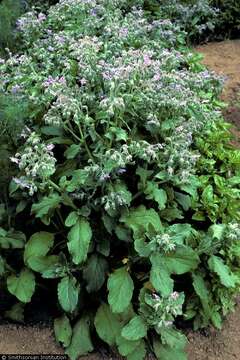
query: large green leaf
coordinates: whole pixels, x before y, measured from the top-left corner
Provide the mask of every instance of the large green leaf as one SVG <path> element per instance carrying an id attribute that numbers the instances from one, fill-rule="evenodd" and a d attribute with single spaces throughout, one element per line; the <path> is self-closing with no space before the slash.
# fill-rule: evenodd
<path id="1" fill-rule="evenodd" d="M 187 343 L 187 338 L 181 332 L 176 330 L 172 327 L 163 327 L 160 329 L 160 333 L 162 341 L 163 344 L 167 344 L 169 347 L 182 350 L 184 349 Z"/>
<path id="2" fill-rule="evenodd" d="M 46 255 L 53 245 L 54 241 L 54 234 L 47 232 L 38 232 L 34 234 L 33 234 L 27 243 L 26 242 L 24 253 L 24 260 L 25 264 L 31 267 L 30 263 L 32 258 L 44 257 Z"/>
<path id="3" fill-rule="evenodd" d="M 76 224 L 77 221 L 79 217 L 77 212 L 75 211 L 71 211 L 73 212 L 70 212 L 65 221 L 65 226 L 70 227 L 71 227 Z"/>
<path id="4" fill-rule="evenodd" d="M 213 255 L 209 258 L 208 263 L 210 270 L 217 274 L 219 277 L 222 284 L 228 288 L 233 287 L 235 287 L 237 279 L 237 277 L 233 274 L 232 274 L 231 270 L 224 262 L 221 258 Z"/>
<path id="5" fill-rule="evenodd" d="M 159 341 L 158 340 L 154 340 L 153 346 L 154 348 L 154 352 L 158 360 L 187 360 L 187 355 L 185 351 L 180 349 L 172 348 L 170 346 L 164 345 Z"/>
<path id="6" fill-rule="evenodd" d="M 58 285 L 58 299 L 64 311 L 69 312 L 73 312 L 75 309 L 77 305 L 78 301 L 79 291 L 80 289 L 76 279 L 72 276 L 64 276 L 66 277 L 62 278 Z"/>
<path id="7" fill-rule="evenodd" d="M 32 271 L 31 271 L 27 269 L 23 269 L 18 276 L 14 275 L 9 276 L 7 279 L 7 287 L 10 293 L 18 298 L 21 302 L 26 303 L 30 302 L 35 290 L 35 277 Z"/>
<path id="8" fill-rule="evenodd" d="M 180 275 L 193 270 L 196 269 L 200 261 L 200 260 L 197 254 L 194 250 L 187 246 L 178 246 L 175 251 L 171 253 L 167 256 L 164 259 L 168 268 L 170 273 L 176 274 Z"/>
<path id="9" fill-rule="evenodd" d="M 131 301 L 133 293 L 134 285 L 133 281 L 125 266 L 121 268 L 116 270 L 110 276 L 108 282 L 108 288 L 109 292 L 108 297 L 108 301 L 110 305 L 113 312 L 116 313 L 120 313 L 124 311 L 129 305 Z"/>
<path id="10" fill-rule="evenodd" d="M 94 350 L 93 345 L 90 336 L 90 330 L 89 325 L 90 321 L 89 316 L 85 315 L 77 322 L 73 329 L 73 332 L 71 342 L 69 346 L 66 351 L 66 353 L 70 358 L 72 360 L 77 360 L 80 356 L 85 355 L 90 352 Z"/>
<path id="11" fill-rule="evenodd" d="M 102 304 L 98 309 L 98 310 L 96 314 L 94 324 L 99 337 L 109 345 L 112 346 L 116 343 L 116 338 L 120 335 L 121 329 L 121 324 L 117 316 L 118 315 L 113 314 L 108 304 Z"/>
<path id="12" fill-rule="evenodd" d="M 89 247 L 92 236 L 92 231 L 89 223 L 86 219 L 81 217 L 82 218 L 79 218 L 75 224 L 71 229 L 68 235 L 68 250 L 72 257 L 72 261 L 77 265 L 85 261 L 87 257 Z"/>
<path id="13" fill-rule="evenodd" d="M 126 225 L 133 230 L 134 234 L 135 233 L 142 229 L 148 230 L 149 225 L 151 224 L 154 228 L 156 231 L 160 231 L 162 229 L 162 225 L 161 224 L 160 219 L 157 213 L 154 209 L 146 209 L 146 207 L 142 205 L 137 208 L 132 208 L 124 214 L 122 216 L 120 220 L 122 222 Z"/>
<path id="14" fill-rule="evenodd" d="M 224 224 L 215 224 L 211 226 L 208 231 L 210 233 L 211 237 L 216 239 L 218 240 L 222 240 L 225 229 L 226 229 L 226 225 Z"/>
<path id="15" fill-rule="evenodd" d="M 123 327 L 121 334 L 125 339 L 132 341 L 138 340 L 145 337 L 147 334 L 147 325 L 141 317 L 142 316 L 136 316 L 132 319 L 131 319 L 129 323 Z"/>
<path id="16" fill-rule="evenodd" d="M 10 310 L 6 311 L 4 314 L 5 317 L 14 321 L 15 322 L 19 322 L 23 323 L 24 321 L 24 304 L 20 302 L 13 305 Z"/>
<path id="17" fill-rule="evenodd" d="M 62 343 L 64 347 L 68 347 L 70 345 L 72 334 L 72 329 L 68 318 L 65 314 L 59 318 L 54 319 L 54 330 L 57 341 Z"/>
<path id="18" fill-rule="evenodd" d="M 205 282 L 203 278 L 200 274 L 192 274 L 193 280 L 193 286 L 196 293 L 199 297 L 201 300 L 208 301 L 209 297 L 209 292 L 206 286 Z"/>
<path id="19" fill-rule="evenodd" d="M 161 293 L 162 296 L 169 296 L 173 291 L 173 287 L 174 283 L 170 276 L 169 270 L 168 269 L 164 261 L 164 259 L 160 254 L 156 253 L 151 256 L 151 260 L 152 266 L 150 274 L 150 280 L 153 286 L 157 291 Z"/>
<path id="20" fill-rule="evenodd" d="M 159 189 L 158 185 L 155 182 L 149 181 L 148 180 L 146 188 L 144 191 L 147 196 L 146 195 L 146 199 L 148 199 L 156 201 L 158 204 L 159 211 L 165 209 L 167 201 L 167 194 L 165 190 L 163 189 Z"/>
<path id="21" fill-rule="evenodd" d="M 25 236 L 22 232 L 16 231 L 7 231 L 1 228 L 0 229 L 0 248 L 5 249 L 13 248 L 14 249 L 19 249 L 23 248 L 26 240 Z"/>
<path id="22" fill-rule="evenodd" d="M 87 284 L 86 288 L 89 293 L 96 291 L 98 291 L 102 286 L 105 280 L 106 274 L 108 267 L 108 263 L 105 258 L 96 254 L 93 254 L 88 260 L 86 265 L 84 268 L 83 273 L 83 277 L 87 283 Z"/>
<path id="23" fill-rule="evenodd" d="M 124 336 L 119 335 L 117 338 L 117 344 L 119 353 L 123 356 L 126 356 L 130 354 L 140 345 L 140 341 L 139 340 L 133 341 L 128 340 L 123 337 Z"/>
<path id="24" fill-rule="evenodd" d="M 45 223 L 43 224 L 49 225 L 50 223 L 50 219 L 54 212 L 56 208 L 59 208 L 62 197 L 56 193 L 51 194 L 51 195 L 43 197 L 40 201 L 41 202 L 32 205 L 32 212 L 37 218 L 41 218 L 41 220 Z"/>
<path id="25" fill-rule="evenodd" d="M 59 266 L 59 257 L 56 255 L 51 255 L 47 256 L 38 256 L 32 257 L 28 259 L 28 267 L 37 272 L 43 273 L 50 270 L 54 267 Z"/>
<path id="26" fill-rule="evenodd" d="M 132 350 L 134 351 L 127 355 L 127 360 L 144 360 L 146 355 L 146 352 L 145 343 L 143 339 L 139 344 L 137 348 L 138 349 Z"/>

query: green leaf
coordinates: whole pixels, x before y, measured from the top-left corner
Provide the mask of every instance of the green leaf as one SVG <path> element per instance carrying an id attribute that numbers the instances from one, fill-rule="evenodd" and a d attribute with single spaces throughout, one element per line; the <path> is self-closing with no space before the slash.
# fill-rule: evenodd
<path id="1" fill-rule="evenodd" d="M 212 204 L 213 202 L 214 204 L 214 196 L 213 187 L 210 185 L 208 185 L 204 190 L 202 194 L 202 199 L 203 203 L 207 206 Z"/>
<path id="2" fill-rule="evenodd" d="M 68 347 L 70 345 L 72 334 L 72 329 L 68 318 L 64 313 L 64 315 L 58 318 L 54 319 L 54 328 L 55 336 L 57 341 L 62 343 L 64 347 Z"/>
<path id="3" fill-rule="evenodd" d="M 41 219 L 42 220 L 44 224 L 49 225 L 50 223 L 50 219 L 53 214 L 55 210 L 55 209 L 60 207 L 61 197 L 56 193 L 51 194 L 51 195 L 43 197 L 39 203 L 35 204 L 32 205 L 32 214 L 35 214 L 36 217 Z"/>
<path id="4" fill-rule="evenodd" d="M 88 252 L 90 243 L 92 236 L 92 231 L 89 222 L 84 218 L 79 218 L 75 225 L 72 227 L 68 235 L 68 250 L 72 257 L 72 261 L 77 265 L 85 261 L 87 257 Z"/>
<path id="5" fill-rule="evenodd" d="M 209 235 L 210 233 L 211 237 L 216 239 L 220 241 L 221 240 L 222 240 L 224 232 L 226 228 L 226 225 L 224 224 L 215 224 L 211 226 L 210 225 L 209 231 Z"/>
<path id="6" fill-rule="evenodd" d="M 126 356 L 130 354 L 140 345 L 140 341 L 131 341 L 124 338 L 121 335 L 117 337 L 117 341 L 118 349 L 119 353 L 123 356 Z"/>
<path id="7" fill-rule="evenodd" d="M 165 262 L 170 273 L 172 273 L 180 275 L 193 270 L 196 269 L 200 261 L 200 260 L 197 254 L 194 250 L 189 247 L 185 246 L 178 246 L 174 252 L 169 254 L 165 257 Z"/>
<path id="8" fill-rule="evenodd" d="M 25 264 L 29 266 L 29 261 L 32 257 L 36 258 L 37 257 L 41 257 L 46 255 L 53 245 L 54 243 L 54 234 L 47 232 L 38 232 L 34 234 L 33 234 L 27 243 L 26 242 L 24 253 L 24 260 Z"/>
<path id="9" fill-rule="evenodd" d="M 208 263 L 210 270 L 217 274 L 219 276 L 220 280 L 220 281 L 226 288 L 235 287 L 237 279 L 237 277 L 233 274 L 232 273 L 230 269 L 224 262 L 221 258 L 213 255 L 209 258 Z"/>
<path id="10" fill-rule="evenodd" d="M 112 313 L 111 309 L 110 309 L 109 305 L 106 304 L 102 304 L 98 309 L 97 313 L 96 314 L 94 323 L 98 336 L 109 345 L 112 346 L 116 343 L 116 338 L 120 335 L 121 329 L 121 325 L 116 315 Z"/>
<path id="11" fill-rule="evenodd" d="M 162 296 L 169 296 L 173 291 L 173 287 L 174 283 L 170 276 L 169 270 L 168 269 L 165 264 L 164 259 L 160 254 L 157 253 L 152 255 L 150 259 L 152 264 L 152 266 L 150 274 L 150 280 L 153 286 L 157 291 L 161 293 Z"/>
<path id="12" fill-rule="evenodd" d="M 35 277 L 31 270 L 25 269 L 23 269 L 18 276 L 14 275 L 9 276 L 7 279 L 7 287 L 10 293 L 18 298 L 21 302 L 26 303 L 30 302 L 35 290 Z"/>
<path id="13" fill-rule="evenodd" d="M 220 330 L 222 329 L 222 319 L 220 314 L 218 314 L 220 313 L 216 311 L 212 311 L 211 314 L 211 319 L 214 326 Z"/>
<path id="14" fill-rule="evenodd" d="M 146 199 L 148 199 L 156 201 L 158 204 L 159 210 L 161 210 L 165 209 L 167 201 L 167 194 L 165 190 L 163 189 L 159 189 L 158 185 L 156 183 L 149 181 L 148 180 L 146 189 L 144 191 L 147 196 L 146 195 Z"/>
<path id="15" fill-rule="evenodd" d="M 134 285 L 133 281 L 130 276 L 125 266 L 121 268 L 116 270 L 110 276 L 108 280 L 108 290 L 109 292 L 108 297 L 108 301 L 110 305 L 113 312 L 116 313 L 120 313 L 124 311 L 129 305 L 131 301 L 133 293 Z"/>
<path id="16" fill-rule="evenodd" d="M 24 247 L 26 239 L 24 234 L 21 232 L 15 231 L 11 231 L 7 232 L 7 231 L 1 228 L 0 229 L 0 248 L 5 249 L 11 249 L 9 248 L 16 249 L 20 249 Z"/>
<path id="17" fill-rule="evenodd" d="M 175 192 L 177 191 L 174 192 L 176 201 L 180 204 L 185 211 L 188 211 L 191 207 L 191 197 L 189 195 L 183 194 L 179 192 Z"/>
<path id="18" fill-rule="evenodd" d="M 14 321 L 15 322 L 24 322 L 24 304 L 22 303 L 17 303 L 12 306 L 10 310 L 9 310 L 4 313 L 5 317 L 6 317 Z"/>
<path id="19" fill-rule="evenodd" d="M 168 346 L 161 344 L 161 342 L 157 340 L 154 340 L 153 346 L 155 355 L 156 355 L 157 359 L 162 360 L 187 360 L 187 354 L 183 351 L 179 349 L 172 348 Z"/>
<path id="20" fill-rule="evenodd" d="M 70 145 L 64 153 L 64 156 L 68 159 L 72 159 L 76 157 L 80 151 L 80 146 L 75 144 L 71 144 L 73 145 Z"/>
<path id="21" fill-rule="evenodd" d="M 72 276 L 64 276 L 66 277 L 62 278 L 58 285 L 58 299 L 60 304 L 64 311 L 69 312 L 71 312 L 70 313 L 74 311 L 78 303 L 79 290 L 80 290 L 78 283 L 77 285 L 77 280 Z"/>
<path id="22" fill-rule="evenodd" d="M 183 214 L 181 209 L 174 207 L 172 208 L 167 208 L 161 211 L 160 214 L 161 218 L 163 218 L 168 221 L 171 222 L 177 219 L 182 219 L 184 218 L 182 214 Z"/>
<path id="23" fill-rule="evenodd" d="M 28 263 L 28 267 L 37 272 L 44 273 L 48 271 L 54 267 L 59 266 L 59 257 L 56 255 L 52 255 L 48 256 L 37 256 L 29 258 Z"/>
<path id="24" fill-rule="evenodd" d="M 147 334 L 147 326 L 143 319 L 142 320 L 141 316 L 135 316 L 128 324 L 123 327 L 121 334 L 125 339 L 132 341 L 138 340 L 145 337 Z"/>
<path id="25" fill-rule="evenodd" d="M 85 315 L 77 322 L 73 329 L 73 333 L 71 341 L 70 346 L 67 348 L 66 353 L 70 358 L 72 360 L 77 360 L 80 356 L 85 355 L 94 350 L 93 345 L 90 336 L 90 330 L 89 326 L 90 322 L 89 316 Z"/>
<path id="26" fill-rule="evenodd" d="M 143 339 L 138 346 L 136 351 L 136 349 L 131 353 L 127 355 L 127 360 L 144 360 L 146 355 L 145 341 L 144 343 Z"/>
<path id="27" fill-rule="evenodd" d="M 201 300 L 208 301 L 209 297 L 209 292 L 205 284 L 205 282 L 202 276 L 198 274 L 192 274 L 193 280 L 193 286 L 196 293 L 199 297 Z"/>
<path id="28" fill-rule="evenodd" d="M 160 329 L 160 333 L 163 345 L 167 345 L 171 348 L 173 348 L 183 350 L 185 347 L 187 343 L 187 338 L 183 334 L 172 327 L 163 327 Z"/>
<path id="29" fill-rule="evenodd" d="M 69 214 L 66 219 L 65 222 L 65 226 L 70 227 L 74 226 L 79 218 L 79 217 L 76 211 L 74 211 L 70 213 Z"/>
<path id="30" fill-rule="evenodd" d="M 4 275 L 5 271 L 5 262 L 4 258 L 0 255 L 0 277 Z"/>
<path id="31" fill-rule="evenodd" d="M 188 238 L 192 235 L 193 231 L 193 229 L 190 224 L 186 224 L 182 223 L 184 224 L 176 224 L 169 226 L 168 231 L 170 231 L 172 240 L 173 241 L 177 244 L 182 245 L 184 245 L 184 242 L 188 240 Z"/>
<path id="32" fill-rule="evenodd" d="M 162 229 L 162 225 L 161 224 L 160 219 L 157 213 L 154 209 L 146 209 L 146 207 L 142 205 L 137 208 L 131 208 L 130 211 L 126 211 L 124 215 L 120 218 L 120 221 L 124 223 L 136 233 L 137 232 L 143 228 L 147 231 L 149 226 L 151 223 L 152 225 L 156 231 L 160 231 Z"/>
<path id="33" fill-rule="evenodd" d="M 108 267 L 108 263 L 103 257 L 96 254 L 93 254 L 88 260 L 86 265 L 84 268 L 83 273 L 83 277 L 87 284 L 86 288 L 89 293 L 98 291 L 102 286 L 104 283 Z"/>

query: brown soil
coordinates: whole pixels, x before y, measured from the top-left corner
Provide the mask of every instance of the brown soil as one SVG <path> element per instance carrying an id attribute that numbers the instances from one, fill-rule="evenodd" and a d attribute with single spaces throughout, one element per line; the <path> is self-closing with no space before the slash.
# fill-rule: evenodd
<path id="1" fill-rule="evenodd" d="M 204 64 L 210 69 L 223 76 L 226 77 L 226 80 L 222 96 L 222 100 L 228 103 L 228 108 L 224 112 L 225 119 L 235 125 L 232 129 L 232 133 L 236 136 L 236 140 L 232 143 L 239 148 L 240 146 L 240 40 L 227 40 L 229 41 L 218 42 L 214 42 L 201 46 L 197 47 L 196 50 L 203 54 L 204 58 L 202 62 Z M 239 357 L 240 360 L 240 354 Z"/>
<path id="2" fill-rule="evenodd" d="M 229 103 L 229 107 L 225 112 L 225 117 L 234 124 L 236 125 L 234 132 L 240 139 L 240 107 L 237 106 L 238 94 L 240 91 L 240 39 L 233 41 L 227 41 L 220 43 L 212 43 L 197 48 L 198 51 L 204 54 L 204 58 L 203 63 L 216 72 L 228 76 L 223 95 L 223 99 Z M 190 332 L 188 335 L 189 342 L 187 349 L 189 360 L 240 360 L 240 302 L 236 308 L 235 313 L 230 315 L 225 322 L 222 332 L 211 329 L 204 334 Z M 46 327 L 28 327 L 12 325 L 0 325 L 0 354 L 63 354 L 61 347 L 55 342 L 52 330 Z M 89 360 L 99 360 L 103 359 L 110 360 L 118 360 L 113 356 L 93 355 L 82 359 Z"/>
<path id="3" fill-rule="evenodd" d="M 229 41 L 218 42 L 214 42 L 204 45 L 197 47 L 196 50 L 204 55 L 202 63 L 206 65 L 209 69 L 213 70 L 217 73 L 226 77 L 225 85 L 222 97 L 224 100 L 228 102 L 236 99 L 238 90 L 240 92 L 240 40 L 227 40 Z"/>

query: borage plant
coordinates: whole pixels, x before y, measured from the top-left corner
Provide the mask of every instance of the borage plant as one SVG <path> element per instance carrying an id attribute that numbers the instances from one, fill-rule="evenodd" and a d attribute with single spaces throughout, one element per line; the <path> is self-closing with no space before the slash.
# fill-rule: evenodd
<path id="1" fill-rule="evenodd" d="M 239 212 L 236 204 L 239 199 L 239 152 L 228 147 L 228 131 L 221 118 L 220 105 L 217 99 L 220 89 L 219 79 L 200 67 L 194 55 L 185 50 L 181 52 L 185 34 L 168 20 L 148 20 L 139 7 L 126 8 L 130 2 L 101 0 L 62 0 L 45 14 L 28 13 L 17 22 L 25 44 L 21 52 L 1 62 L 1 92 L 6 98 L 14 96 L 18 103 L 26 103 L 28 111 L 24 129 L 17 134 L 11 146 L 11 180 L 8 194 L 3 195 L 0 210 L 1 231 L 0 236 L 1 255 L 0 270 L 2 282 L 10 294 L 19 301 L 6 314 L 15 319 L 22 319 L 24 304 L 31 302 L 36 289 L 42 285 L 56 290 L 58 311 L 62 314 L 53 321 L 57 340 L 62 343 L 71 359 L 92 351 L 98 337 L 129 360 L 144 360 L 147 350 L 154 352 L 159 359 L 187 359 L 184 350 L 186 338 L 177 328 L 179 318 L 193 323 L 195 328 L 206 326 L 211 323 L 220 328 L 222 315 L 233 307 L 233 298 L 239 287 Z"/>

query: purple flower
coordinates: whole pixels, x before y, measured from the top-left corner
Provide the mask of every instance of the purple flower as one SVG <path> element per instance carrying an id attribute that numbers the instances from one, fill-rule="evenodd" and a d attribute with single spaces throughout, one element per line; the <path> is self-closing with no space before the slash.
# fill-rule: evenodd
<path id="1" fill-rule="evenodd" d="M 128 28 L 124 27 L 125 28 L 121 28 L 119 32 L 119 36 L 122 37 L 127 37 L 128 33 Z"/>
<path id="2" fill-rule="evenodd" d="M 160 73 L 156 73 L 153 77 L 154 82 L 155 81 L 159 81 L 161 77 Z"/>
<path id="3" fill-rule="evenodd" d="M 103 173 L 100 177 L 99 181 L 100 180 L 102 182 L 107 180 L 110 179 L 110 175 L 109 174 L 105 174 Z"/>
<path id="4" fill-rule="evenodd" d="M 18 158 L 14 157 L 10 157 L 10 161 L 14 163 L 19 164 L 20 160 Z"/>
<path id="5" fill-rule="evenodd" d="M 61 76 L 59 79 L 59 83 L 66 85 L 64 84 L 66 84 L 66 80 L 64 76 Z"/>
<path id="6" fill-rule="evenodd" d="M 94 8 L 90 10 L 90 15 L 95 16 L 97 16 L 97 12 L 96 8 Z"/>
<path id="7" fill-rule="evenodd" d="M 17 85 L 13 86 L 11 90 L 12 93 L 15 94 L 21 90 L 21 85 L 20 87 L 17 83 Z"/>
<path id="8" fill-rule="evenodd" d="M 40 13 L 39 12 L 38 19 L 41 23 L 42 21 L 46 20 L 46 15 L 42 13 Z"/>
<path id="9" fill-rule="evenodd" d="M 149 66 L 151 65 L 151 61 L 150 57 L 146 54 L 145 53 L 143 57 L 144 61 L 144 65 Z"/>
<path id="10" fill-rule="evenodd" d="M 49 151 L 53 150 L 54 146 L 54 144 L 48 144 L 47 147 L 46 147 L 48 151 Z"/>
<path id="11" fill-rule="evenodd" d="M 87 80 L 84 78 L 83 77 L 80 81 L 81 85 L 83 86 L 87 84 Z"/>
<path id="12" fill-rule="evenodd" d="M 126 169 L 125 168 L 121 168 L 117 170 L 117 173 L 120 175 L 126 173 Z"/>

